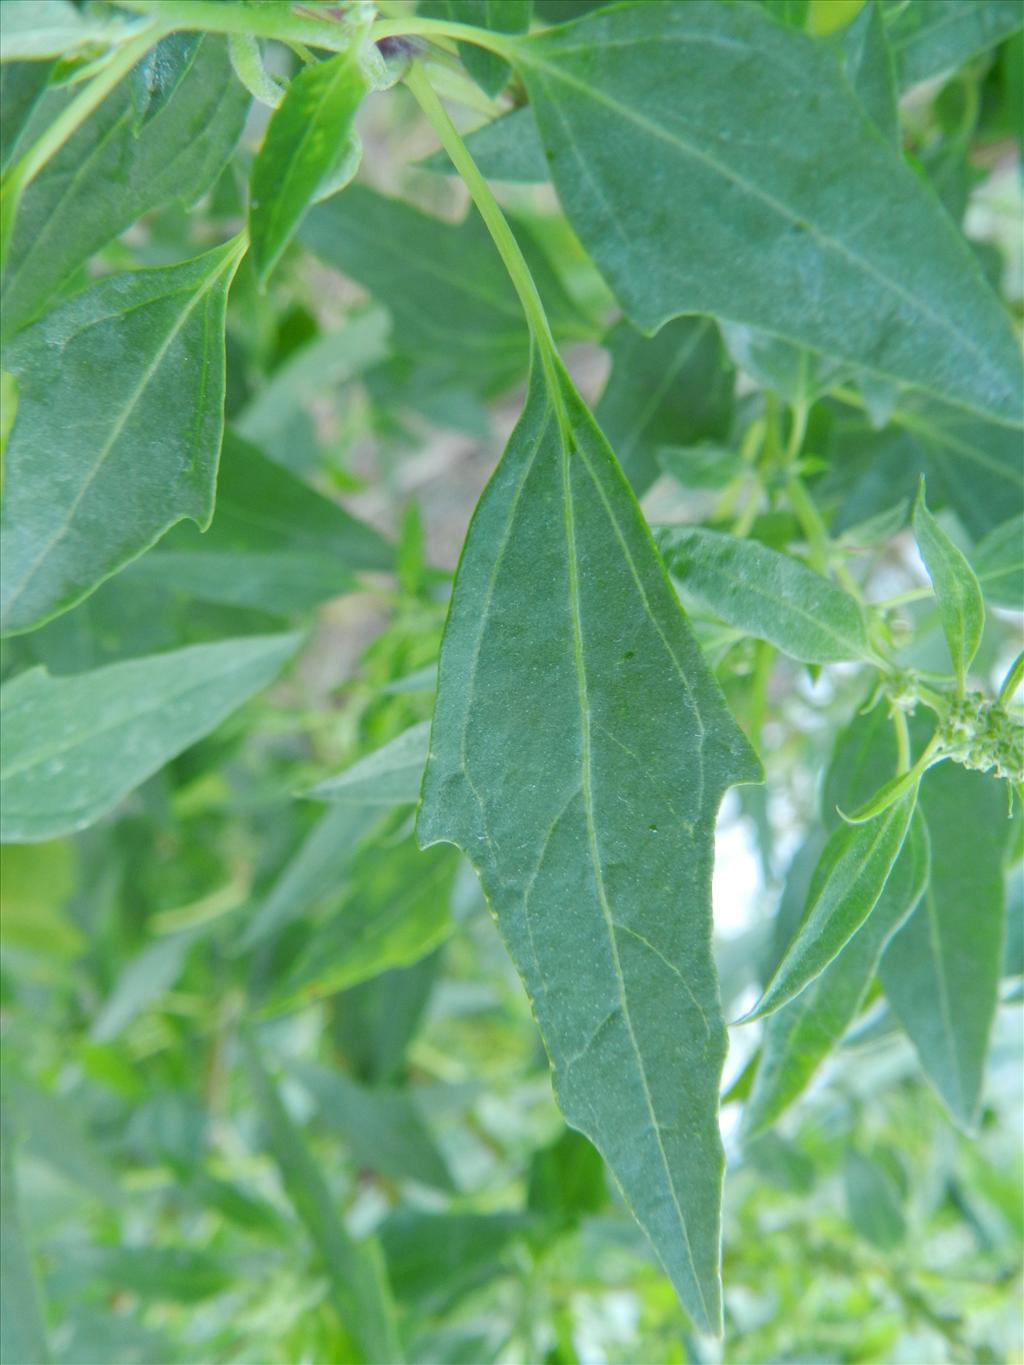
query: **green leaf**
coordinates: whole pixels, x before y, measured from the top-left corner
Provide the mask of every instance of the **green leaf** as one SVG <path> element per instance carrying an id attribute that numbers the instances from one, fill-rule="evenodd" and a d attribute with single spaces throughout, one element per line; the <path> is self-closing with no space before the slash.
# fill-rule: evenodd
<path id="1" fill-rule="evenodd" d="M 210 522 L 223 425 L 224 377 L 224 322 L 227 292 L 243 246 L 236 240 L 181 265 L 108 277 L 63 302 L 19 334 L 6 348 L 5 362 L 19 382 L 18 412 L 6 454 L 3 520 L 2 624 L 6 634 L 27 631 L 79 602 L 107 578 L 146 549 L 172 524 L 188 516 L 203 526 Z"/>
<path id="2" fill-rule="evenodd" d="M 842 381 L 850 368 L 845 364 L 815 353 L 775 335 L 737 324 L 723 324 L 722 334 L 730 354 L 737 366 L 760 386 L 772 390 L 792 406 L 807 409 L 821 395 Z"/>
<path id="3" fill-rule="evenodd" d="M 938 601 L 945 636 L 961 692 L 964 688 L 966 676 L 980 643 L 985 621 L 984 601 L 979 583 L 966 557 L 951 540 L 927 508 L 922 481 L 913 510 L 912 523 L 915 540 L 924 561 Z"/>
<path id="4" fill-rule="evenodd" d="M 889 945 L 881 961 L 880 976 L 888 1000 L 917 1051 L 923 1069 L 957 1123 L 967 1131 L 975 1130 L 991 1027 L 997 1004 L 1002 952 L 1005 892 L 1002 861 L 1010 826 L 1002 783 L 947 762 L 930 771 L 921 785 L 920 805 L 929 829 L 933 873 L 917 911 Z"/>
<path id="5" fill-rule="evenodd" d="M 732 450 L 711 443 L 680 447 L 664 447 L 658 451 L 658 462 L 663 471 L 685 488 L 702 489 L 720 489 L 745 470 L 743 459 Z"/>
<path id="6" fill-rule="evenodd" d="M 36 842 L 88 826 L 110 810 L 130 791 L 178 753 L 215 728 L 223 718 L 271 681 L 299 646 L 296 634 L 219 642 L 133 660 L 72 677 L 51 678 L 40 668 L 21 674 L 0 691 L 5 741 L 0 778 L 0 841 Z"/>
<path id="7" fill-rule="evenodd" d="M 53 297 L 73 285 L 84 262 L 146 213 L 171 203 L 190 204 L 215 181 L 239 140 L 250 98 L 232 75 L 223 39 L 205 36 L 187 72 L 160 110 L 135 135 L 132 129 L 139 114 L 130 81 L 123 81 L 76 131 L 24 191 L 15 223 L 0 297 L 3 333 L 9 336 L 37 316 Z M 53 104 L 55 116 L 69 96 L 63 89 L 48 95 L 44 110 Z"/>
<path id="8" fill-rule="evenodd" d="M 135 109 L 132 131 L 136 137 L 144 126 L 164 108 L 188 74 L 199 51 L 203 38 L 202 33 L 172 33 L 161 39 L 135 66 L 129 76 Z"/>
<path id="9" fill-rule="evenodd" d="M 722 1158 L 716 1114 L 725 1040 L 710 945 L 709 881 L 714 818 L 724 790 L 735 782 L 757 780 L 760 767 L 728 712 L 667 583 L 637 505 L 600 431 L 559 366 L 548 381 L 534 371 L 523 414 L 473 518 L 460 564 L 441 653 L 439 686 L 418 826 L 421 842 L 452 841 L 470 855 L 531 999 L 551 1059 L 556 1093 L 566 1118 L 599 1148 L 697 1324 L 714 1332 L 719 1324 L 718 1229 Z M 636 707 L 637 695 L 657 700 L 656 706 Z"/>
<path id="10" fill-rule="evenodd" d="M 535 1219 L 519 1213 L 454 1213 L 434 1214 L 405 1209 L 391 1215 L 379 1230 L 392 1282 L 401 1301 L 413 1303 L 426 1310 L 440 1311 L 470 1290 L 503 1273 L 511 1273 L 514 1264 L 510 1254 L 518 1241 L 535 1226 Z"/>
<path id="11" fill-rule="evenodd" d="M 463 140 L 479 170 L 486 179 L 519 183 L 545 183 L 548 179 L 548 166 L 534 116 L 528 104 L 524 105 L 485 124 L 466 135 Z M 457 175 L 456 169 L 445 151 L 441 149 L 416 163 L 418 168 L 445 175 Z"/>
<path id="12" fill-rule="evenodd" d="M 798 995 L 830 965 L 876 907 L 902 849 L 917 799 L 917 790 L 866 823 L 834 830 L 823 851 L 812 883 L 801 924 L 755 1008 L 745 1016 L 744 1023 L 774 1012 Z"/>
<path id="13" fill-rule="evenodd" d="M 47 1365 L 51 1360 L 43 1317 L 41 1298 L 32 1262 L 31 1250 L 19 1209 L 15 1167 L 15 1144 L 11 1106 L 6 1098 L 2 1113 L 2 1141 L 0 1145 L 0 1294 L 5 1308 L 0 1318 L 0 1361 L 5 1365 Z"/>
<path id="14" fill-rule="evenodd" d="M 898 97 L 893 57 L 889 46 L 881 7 L 877 0 L 868 0 L 858 14 L 842 31 L 840 38 L 840 51 L 845 73 L 863 109 L 893 146 L 899 148 L 899 122 Z"/>
<path id="15" fill-rule="evenodd" d="M 929 878 L 929 852 L 926 827 L 919 817 L 911 823 L 907 838 L 875 907 L 830 964 L 801 993 L 767 1019 L 762 1043 L 761 1058 L 743 1116 L 744 1130 L 752 1136 L 768 1129 L 809 1084 L 818 1068 L 841 1039 L 860 1008 L 886 944 L 917 906 Z"/>
<path id="16" fill-rule="evenodd" d="M 331 1300 L 342 1325 L 353 1340 L 365 1365 L 385 1365 L 403 1360 L 389 1284 L 377 1240 L 354 1241 L 337 1211 L 329 1188 L 303 1142 L 263 1064 L 255 1042 L 249 1034 L 243 1034 L 243 1055 L 250 1085 L 256 1100 L 269 1149 L 278 1167 L 286 1192 L 318 1253 L 329 1279 Z"/>
<path id="17" fill-rule="evenodd" d="M 285 97 L 272 116 L 260 151 L 253 164 L 250 182 L 250 228 L 254 263 L 259 282 L 263 286 L 320 188 L 347 155 L 354 118 L 367 89 L 356 43 L 348 51 L 300 70 L 288 85 Z"/>
<path id="18" fill-rule="evenodd" d="M 959 66 L 975 55 L 998 43 L 1021 27 L 1024 16 L 1015 0 L 918 0 L 914 3 L 894 7 L 886 27 L 898 74 L 900 86 L 904 88 Z"/>
<path id="19" fill-rule="evenodd" d="M 860 605 L 847 593 L 790 556 L 753 541 L 701 529 L 671 527 L 659 534 L 659 546 L 671 573 L 694 598 L 734 627 L 770 642 L 795 659 L 813 664 L 872 657 Z"/>
<path id="20" fill-rule="evenodd" d="M 429 723 L 425 722 L 411 727 L 379 749 L 363 758 L 336 776 L 326 779 L 309 790 L 308 796 L 324 800 L 374 805 L 391 805 L 417 802 L 429 747 Z"/>
<path id="21" fill-rule="evenodd" d="M 843 1173 L 847 1207 L 850 1221 L 863 1238 L 883 1250 L 891 1250 L 902 1242 L 906 1235 L 906 1225 L 902 1210 L 902 1199 L 894 1181 L 883 1167 L 849 1147 L 844 1156 Z"/>
<path id="22" fill-rule="evenodd" d="M 133 582 L 174 585 L 175 590 L 201 600 L 254 608 L 287 616 L 304 612 L 354 586 L 353 571 L 390 568 L 393 553 L 380 534 L 229 431 L 225 438 L 217 480 L 217 499 L 213 522 L 205 533 L 188 523 L 176 526 L 127 571 Z"/>
<path id="23" fill-rule="evenodd" d="M 451 1175 L 409 1093 L 392 1087 L 366 1087 L 339 1072 L 306 1061 L 297 1061 L 288 1069 L 314 1097 L 321 1118 L 349 1147 L 354 1161 L 358 1166 L 398 1180 L 408 1180 L 450 1192 L 454 1189 Z"/>
<path id="24" fill-rule="evenodd" d="M 501 33 L 525 32 L 529 27 L 532 9 L 532 0 L 428 0 L 419 7 L 423 15 L 447 19 Z M 493 97 L 500 93 L 511 75 L 508 63 L 495 53 L 472 43 L 459 43 L 459 54 L 467 70 L 486 93 Z"/>
<path id="25" fill-rule="evenodd" d="M 556 1218 L 563 1223 L 574 1224 L 582 1217 L 603 1207 L 607 1200 L 604 1167 L 599 1153 L 583 1136 L 571 1129 L 565 1128 L 555 1141 L 535 1152 L 530 1164 L 527 1183 L 527 1207 L 534 1212 Z"/>
<path id="26" fill-rule="evenodd" d="M 358 1078 L 374 1084 L 395 1081 L 402 1071 L 407 1048 L 417 1032 L 432 990 L 437 980 L 442 954 L 439 950 L 405 968 L 393 968 L 343 992 L 337 997 L 331 1023 L 332 1036 Z"/>
<path id="27" fill-rule="evenodd" d="M 942 394 L 952 401 L 1008 421 L 1019 421 L 1022 394 L 1019 353 L 1005 316 L 960 234 L 894 148 L 886 146 L 837 71 L 833 55 L 805 35 L 778 26 L 755 6 L 693 3 L 623 6 L 591 14 L 571 25 L 506 41 L 529 92 L 559 195 L 573 226 L 634 323 L 649 333 L 677 313 L 700 312 L 761 329 L 836 358 Z M 871 203 L 886 203 L 885 215 L 863 212 Z M 788 98 L 778 100 L 778 81 L 784 71 Z"/>
<path id="28" fill-rule="evenodd" d="M 974 569 L 985 598 L 993 605 L 1020 611 L 1024 605 L 1024 515 L 1016 515 L 991 531 L 975 548 L 973 556 Z"/>
<path id="29" fill-rule="evenodd" d="M 529 334 L 515 291 L 481 218 L 473 209 L 460 224 L 451 224 L 360 185 L 353 185 L 342 196 L 314 207 L 301 225 L 299 238 L 323 260 L 350 275 L 390 309 L 402 350 L 428 365 L 435 384 L 443 378 L 473 379 L 488 392 L 498 391 L 525 374 L 529 351 Z M 514 225 L 557 335 L 581 331 L 581 316 L 524 227 Z"/>
<path id="30" fill-rule="evenodd" d="M 138 1015 L 173 987 L 184 969 L 188 951 L 198 936 L 194 929 L 155 939 L 127 962 L 117 978 L 110 995 L 92 1023 L 90 1038 L 95 1042 L 106 1043 L 119 1036 Z"/>
<path id="31" fill-rule="evenodd" d="M 734 378 L 715 326 L 708 319 L 680 318 L 666 325 L 652 338 L 645 337 L 623 319 L 615 326 L 603 342 L 612 356 L 612 371 L 594 415 L 638 496 L 642 495 L 658 475 L 658 448 L 672 444 L 688 444 L 707 438 L 724 438 L 728 433 L 732 415 Z"/>
<path id="32" fill-rule="evenodd" d="M 46 90 L 53 72 L 53 63 L 42 61 L 4 63 L 0 68 L 0 170 L 6 169 L 19 145 L 19 141 L 38 102 Z"/>
<path id="33" fill-rule="evenodd" d="M 0 9 L 0 50 L 4 62 L 67 57 L 84 47 L 119 43 L 145 25 L 115 10 L 83 11 L 70 0 L 5 0 Z"/>

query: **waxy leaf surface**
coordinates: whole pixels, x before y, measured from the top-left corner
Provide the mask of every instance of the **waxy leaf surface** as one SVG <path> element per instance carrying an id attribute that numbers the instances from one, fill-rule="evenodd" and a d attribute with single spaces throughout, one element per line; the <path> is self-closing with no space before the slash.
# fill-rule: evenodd
<path id="1" fill-rule="evenodd" d="M 714 817 L 727 786 L 759 778 L 759 765 L 729 714 L 661 568 L 641 514 L 608 445 L 560 368 L 549 381 L 534 372 L 524 413 L 474 516 L 458 573 L 441 655 L 438 693 L 418 827 L 421 842 L 452 841 L 469 853 L 529 994 L 552 1062 L 557 1098 L 569 1122 L 598 1146 L 697 1325 L 715 1332 L 720 1319 L 719 1218 L 722 1159 L 716 1109 L 725 1038 L 710 941 Z"/>
<path id="2" fill-rule="evenodd" d="M 888 1000 L 915 1047 L 923 1069 L 958 1124 L 969 1130 L 976 1124 L 991 1027 L 997 1006 L 1004 931 L 1005 901 L 1003 859 L 1010 828 L 1002 783 L 947 761 L 925 774 L 919 801 L 930 832 L 932 875 L 918 908 L 889 945 L 881 961 L 880 976 Z"/>
<path id="3" fill-rule="evenodd" d="M 298 635 L 282 635 L 225 641 L 128 661 L 67 678 L 51 678 L 40 668 L 19 675 L 0 691 L 5 751 L 0 772 L 0 841 L 34 842 L 86 827 L 113 808 L 125 795 L 175 755 L 207 733 L 251 695 L 269 683 L 299 646 Z"/>
<path id="4" fill-rule="evenodd" d="M 834 56 L 805 35 L 785 29 L 752 5 L 687 2 L 614 6 L 562 27 L 507 41 L 527 87 L 558 192 L 572 225 L 634 323 L 649 332 L 677 313 L 700 312 L 763 329 L 1006 420 L 1019 420 L 1022 390 L 1018 349 L 1007 320 L 965 241 L 893 147 L 887 145 L 842 78 Z"/>
<path id="5" fill-rule="evenodd" d="M 772 643 L 791 657 L 805 662 L 824 663 L 871 657 L 860 606 L 850 595 L 794 558 L 754 541 L 696 528 L 669 528 L 659 536 L 659 545 L 671 572 L 693 596 L 730 625 Z"/>
<path id="6" fill-rule="evenodd" d="M 18 378 L 18 412 L 6 454 L 0 622 L 5 633 L 29 630 L 76 603 L 151 544 L 172 524 L 188 516 L 203 526 L 211 519 L 222 434 L 225 372 L 224 325 L 227 293 L 241 248 L 236 240 L 182 265 L 109 277 L 63 302 L 19 334 L 5 349 L 5 365 Z"/>

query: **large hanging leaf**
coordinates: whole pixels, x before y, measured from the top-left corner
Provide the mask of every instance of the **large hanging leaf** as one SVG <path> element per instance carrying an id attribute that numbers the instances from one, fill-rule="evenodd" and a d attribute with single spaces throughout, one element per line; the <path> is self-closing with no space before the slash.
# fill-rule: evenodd
<path id="1" fill-rule="evenodd" d="M 559 28 L 503 41 L 525 80 L 560 198 L 578 235 L 636 325 L 649 332 L 679 313 L 698 312 L 749 324 L 1006 420 L 1019 420 L 1021 401 L 1020 355 L 1004 314 L 961 235 L 894 149 L 883 141 L 841 76 L 833 55 L 804 34 L 783 28 L 754 6 L 665 0 L 661 4 L 616 5 Z"/>
<path id="2" fill-rule="evenodd" d="M 0 778 L 0 842 L 35 842 L 87 826 L 112 809 L 125 795 L 177 753 L 213 729 L 231 711 L 272 680 L 300 643 L 295 634 L 222 641 L 120 663 L 68 678 L 52 678 L 41 669 L 32 669 L 4 686 L 0 694 L 4 747 Z"/>
<path id="3" fill-rule="evenodd" d="M 717 1124 L 717 1100 L 725 1037 L 710 946 L 710 882 L 715 814 L 727 786 L 760 777 L 757 761 L 732 720 L 669 587 L 634 499 L 602 435 L 556 361 L 546 377 L 535 367 L 523 415 L 474 516 L 460 565 L 441 655 L 439 687 L 419 821 L 421 842 L 454 841 L 470 855 L 528 991 L 552 1062 L 556 1092 L 564 1113 L 601 1151 L 697 1325 L 717 1331 L 720 1316 L 719 1215 L 722 1154 Z"/>
<path id="4" fill-rule="evenodd" d="M 122 82 L 50 160 L 21 196 L 6 264 L 2 296 L 2 331 L 8 336 L 36 316 L 49 300 L 72 284 L 84 262 L 148 211 L 173 202 L 188 204 L 212 184 L 238 142 L 250 101 L 248 94 L 233 77 L 223 39 L 212 35 L 204 37 L 185 74 L 164 104 L 137 132 L 132 130 L 139 113 L 131 82 Z M 69 97 L 64 89 L 46 97 L 57 106 Z"/>
<path id="5" fill-rule="evenodd" d="M 172 524 L 188 516 L 201 525 L 210 523 L 223 426 L 224 378 L 224 322 L 227 292 L 243 246 L 236 240 L 181 265 L 105 278 L 59 305 L 23 331 L 5 348 L 5 364 L 19 384 L 17 416 L 6 453 L 0 621 L 7 634 L 28 630 L 78 602 L 113 573 L 150 546 Z"/>

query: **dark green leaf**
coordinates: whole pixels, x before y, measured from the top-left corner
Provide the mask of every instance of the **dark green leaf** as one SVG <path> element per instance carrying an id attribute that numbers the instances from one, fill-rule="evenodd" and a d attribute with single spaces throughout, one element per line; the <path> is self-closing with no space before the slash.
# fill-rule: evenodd
<path id="1" fill-rule="evenodd" d="M 939 606 L 943 629 L 960 688 L 963 692 L 966 676 L 981 640 L 985 617 L 984 601 L 979 583 L 966 557 L 951 540 L 926 507 L 922 482 L 914 507 L 912 522 L 915 539 L 931 580 Z"/>
<path id="2" fill-rule="evenodd" d="M 548 180 L 548 166 L 534 116 L 528 104 L 481 126 L 464 137 L 465 144 L 479 170 L 487 179 L 520 183 L 542 183 Z M 456 175 L 456 170 L 446 152 L 441 150 L 416 163 L 419 168 L 446 175 Z"/>
<path id="3" fill-rule="evenodd" d="M 310 797 L 333 801 L 375 805 L 391 805 L 415 802 L 419 796 L 420 786 L 429 748 L 429 723 L 425 722 L 412 727 L 339 774 L 318 784 L 307 793 Z"/>
<path id="4" fill-rule="evenodd" d="M 776 25 L 755 6 L 690 3 L 622 6 L 591 14 L 572 25 L 508 41 L 521 70 L 551 162 L 552 177 L 573 226 L 634 322 L 649 332 L 680 312 L 702 312 L 764 330 L 1008 421 L 1019 420 L 1022 393 L 1019 354 L 1006 319 L 964 240 L 894 149 L 885 145 L 838 74 L 832 55 L 806 36 Z M 884 215 L 863 211 L 873 202 L 887 205 Z M 783 72 L 788 98 L 777 99 Z"/>
<path id="5" fill-rule="evenodd" d="M 695 528 L 668 528 L 659 535 L 659 546 L 671 573 L 693 597 L 732 626 L 770 642 L 795 659 L 815 664 L 872 657 L 860 605 L 843 590 L 790 556 L 753 541 Z"/>
<path id="6" fill-rule="evenodd" d="M 899 148 L 899 124 L 898 97 L 894 65 L 879 0 L 867 0 L 866 4 L 840 34 L 840 50 L 845 72 L 862 107 L 890 143 Z"/>
<path id="7" fill-rule="evenodd" d="M 657 451 L 664 445 L 685 445 L 707 438 L 725 438 L 732 417 L 734 377 L 726 358 L 716 327 L 707 319 L 680 318 L 666 325 L 652 338 L 645 337 L 623 319 L 610 332 L 604 343 L 612 356 L 612 371 L 594 415 L 638 496 L 642 495 L 658 475 Z"/>
<path id="8" fill-rule="evenodd" d="M 523 415 L 473 519 L 459 569 L 441 655 L 440 679 L 419 823 L 420 840 L 458 842 L 473 862 L 531 998 L 551 1059 L 562 1112 L 601 1150 L 694 1320 L 713 1332 L 719 1321 L 718 1226 L 722 1160 L 716 1115 L 725 1039 L 710 947 L 709 877 L 715 812 L 728 785 L 758 779 L 758 765 L 728 712 L 660 567 L 639 510 L 603 437 L 561 369 L 547 381 L 535 372 Z M 656 708 L 637 708 L 637 695 L 660 699 Z"/>
<path id="9" fill-rule="evenodd" d="M 881 1249 L 888 1251 L 902 1242 L 906 1234 L 906 1226 L 902 1211 L 900 1193 L 888 1172 L 878 1164 L 851 1148 L 845 1153 L 843 1173 L 848 1214 L 853 1225 L 864 1238 Z"/>
<path id="10" fill-rule="evenodd" d="M 420 12 L 429 16 L 444 18 L 496 32 L 512 33 L 526 31 L 529 26 L 533 0 L 427 0 L 420 7 Z M 495 53 L 471 43 L 459 43 L 459 53 L 466 68 L 485 92 L 492 97 L 498 94 L 507 82 L 510 74 L 508 63 Z"/>
<path id="11" fill-rule="evenodd" d="M 534 1212 L 568 1222 L 574 1222 L 586 1214 L 595 1212 L 607 1202 L 604 1168 L 599 1152 L 580 1134 L 566 1127 L 556 1140 L 535 1153 L 530 1165 L 527 1186 L 527 1207 Z"/>
<path id="12" fill-rule="evenodd" d="M 792 406 L 806 409 L 823 393 L 843 380 L 849 369 L 846 364 L 815 353 L 780 337 L 739 324 L 724 324 L 721 332 L 735 364 L 759 385 L 776 393 Z"/>
<path id="13" fill-rule="evenodd" d="M 21 674 L 0 691 L 5 744 L 0 779 L 3 793 L 0 840 L 12 842 L 35 842 L 87 826 L 112 809 L 130 791 L 173 756 L 213 729 L 224 717 L 272 680 L 300 643 L 294 634 L 202 645 L 117 664 L 73 677 L 52 679 L 40 668 Z"/>
<path id="14" fill-rule="evenodd" d="M 135 117 L 131 130 L 137 136 L 142 127 L 160 112 L 175 93 L 190 70 L 203 40 L 202 33 L 174 33 L 165 37 L 140 60 L 130 73 L 131 91 L 135 107 Z"/>
<path id="15" fill-rule="evenodd" d="M 242 247 L 237 240 L 184 264 L 106 278 L 60 304 L 7 346 L 4 360 L 19 382 L 18 412 L 7 451 L 3 520 L 2 626 L 8 634 L 29 630 L 76 603 L 149 546 L 172 524 L 186 517 L 206 526 L 212 517 L 216 474 L 223 428 L 224 322 L 227 294 Z"/>
<path id="16" fill-rule="evenodd" d="M 427 1308 L 442 1309 L 468 1290 L 512 1269 L 510 1250 L 536 1223 L 531 1217 L 516 1213 L 475 1214 L 471 1213 L 433 1214 L 404 1210 L 390 1216 L 379 1230 L 391 1280 L 399 1299 Z"/>
<path id="17" fill-rule="evenodd" d="M 703 488 L 718 489 L 723 487 L 744 470 L 744 463 L 738 454 L 721 446 L 709 444 L 679 447 L 665 447 L 658 451 L 658 462 L 663 471 L 685 488 Z"/>
<path id="18" fill-rule="evenodd" d="M 892 6 L 887 31 L 901 87 L 906 87 L 959 66 L 972 56 L 999 42 L 1021 27 L 1024 17 L 1017 0 L 914 0 L 913 3 Z"/>
<path id="19" fill-rule="evenodd" d="M 921 785 L 920 804 L 929 829 L 932 858 L 931 880 L 915 913 L 887 947 L 879 969 L 886 996 L 917 1051 L 922 1067 L 957 1123 L 970 1132 L 976 1123 L 991 1025 L 996 1008 L 1001 967 L 1005 896 L 1002 863 L 1009 827 L 1002 783 L 947 762 L 929 772 Z"/>
<path id="20" fill-rule="evenodd" d="M 993 605 L 1018 610 L 1024 609 L 1024 517 L 1016 515 L 993 530 L 975 547 L 973 558 L 974 569 L 985 597 Z"/>
<path id="21" fill-rule="evenodd" d="M 47 88 L 53 69 L 53 63 L 42 61 L 4 63 L 0 68 L 0 171 L 6 168 L 18 146 L 18 141 L 37 103 Z"/>
<path id="22" fill-rule="evenodd" d="M 258 280 L 264 285 L 319 189 L 348 154 L 353 119 L 367 89 L 356 42 L 349 51 L 310 66 L 303 67 L 290 82 L 283 100 L 271 118 L 262 147 L 254 162 L 251 175 L 250 223 L 253 257 Z"/>
<path id="23" fill-rule="evenodd" d="M 250 97 L 233 77 L 222 38 L 206 36 L 181 83 L 158 113 L 134 136 L 132 126 L 137 114 L 129 81 L 123 82 L 76 131 L 24 192 L 14 226 L 1 297 L 3 333 L 8 336 L 33 319 L 54 296 L 67 288 L 90 257 L 147 212 L 173 202 L 189 204 L 213 183 L 239 140 Z M 46 98 L 57 108 L 69 97 L 63 89 Z"/>
<path id="24" fill-rule="evenodd" d="M 437 951 L 405 968 L 393 968 L 343 992 L 335 999 L 331 1025 L 333 1038 L 358 1078 L 371 1083 L 383 1083 L 395 1080 L 401 1072 L 407 1048 L 416 1033 L 438 974 L 443 952 Z"/>

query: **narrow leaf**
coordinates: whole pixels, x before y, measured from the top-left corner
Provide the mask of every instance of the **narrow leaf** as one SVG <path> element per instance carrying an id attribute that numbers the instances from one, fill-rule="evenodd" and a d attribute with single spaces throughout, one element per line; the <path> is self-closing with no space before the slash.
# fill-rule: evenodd
<path id="1" fill-rule="evenodd" d="M 43 1318 L 41 1299 L 24 1224 L 18 1205 L 15 1165 L 15 1141 L 10 1101 L 5 1101 L 2 1113 L 2 1140 L 0 1144 L 0 1296 L 3 1302 L 3 1311 L 0 1315 L 0 1361 L 5 1365 L 47 1365 L 51 1360 Z"/>
<path id="2" fill-rule="evenodd" d="M 804 990 L 833 961 L 872 912 L 882 894 L 906 838 L 916 800 L 916 791 L 864 825 L 840 828 L 834 832 L 823 850 L 800 927 L 755 1008 L 745 1018 L 745 1022 L 773 1012 Z"/>
<path id="3" fill-rule="evenodd" d="M 17 150 L 20 139 L 39 100 L 45 92 L 53 72 L 53 63 L 48 61 L 5 62 L 0 68 L 0 171 L 5 170 Z"/>
<path id="4" fill-rule="evenodd" d="M 619 6 L 597 11 L 572 24 L 509 40 L 550 158 L 552 178 L 572 225 L 634 323 L 650 333 L 675 314 L 696 312 L 750 325 L 1007 421 L 1019 421 L 1022 390 L 1019 353 L 1004 313 L 957 229 L 893 147 L 885 144 L 837 70 L 832 54 L 806 35 L 783 28 L 753 5 L 690 3 Z M 885 203 L 885 214 L 864 213 L 863 205 Z M 778 81 L 784 71 L 788 98 L 778 99 Z"/>
<path id="5" fill-rule="evenodd" d="M 985 616 L 984 601 L 980 585 L 966 557 L 953 543 L 926 507 L 922 482 L 914 508 L 912 522 L 914 535 L 937 597 L 944 631 L 960 689 L 964 688 L 966 676 L 981 640 Z"/>
<path id="6" fill-rule="evenodd" d="M 254 262 L 259 282 L 264 285 L 322 184 L 347 154 L 353 121 L 367 88 L 355 43 L 349 51 L 301 69 L 291 81 L 284 98 L 272 116 L 261 149 L 254 162 L 251 175 L 250 226 Z"/>
<path id="7" fill-rule="evenodd" d="M 270 1149 L 289 1197 L 322 1261 L 329 1279 L 331 1298 L 340 1322 L 356 1344 L 366 1365 L 388 1365 L 403 1359 L 386 1271 L 377 1241 L 355 1242 L 346 1228 L 327 1185 L 284 1106 L 250 1035 L 244 1034 L 242 1054 Z"/>
<path id="8" fill-rule="evenodd" d="M 639 510 L 599 429 L 560 368 L 552 390 L 535 368 L 523 414 L 475 514 L 461 560 L 442 649 L 439 686 L 419 822 L 422 843 L 450 840 L 469 853 L 531 999 L 552 1062 L 556 1094 L 567 1119 L 599 1148 L 697 1325 L 715 1332 L 720 1319 L 719 1217 L 722 1156 L 716 1115 L 725 1039 L 710 944 L 710 877 L 715 813 L 727 786 L 759 778 L 759 766 L 725 706 L 663 573 Z M 658 704 L 636 707 L 638 694 Z"/>
<path id="9" fill-rule="evenodd" d="M 847 1206 L 851 1222 L 862 1237 L 881 1249 L 892 1251 L 906 1236 L 906 1223 L 902 1211 L 899 1191 L 889 1174 L 878 1164 L 851 1148 L 845 1154 L 843 1172 Z"/>
<path id="10" fill-rule="evenodd" d="M 795 659 L 814 664 L 872 657 L 859 604 L 844 591 L 790 556 L 753 541 L 696 528 L 666 528 L 659 537 L 659 547 L 672 574 L 694 598 L 730 625 L 772 643 Z"/>
<path id="11" fill-rule="evenodd" d="M 0 776 L 0 840 L 35 843 L 89 825 L 115 807 L 124 796 L 176 754 L 215 728 L 224 717 L 271 681 L 299 646 L 298 635 L 282 635 L 225 641 L 119 663 L 72 677 L 52 678 L 39 668 L 23 673 L 0 689 L 0 713 L 3 719 L 4 750 Z"/>
<path id="12" fill-rule="evenodd" d="M 391 805 L 415 802 L 418 798 L 429 746 L 429 723 L 425 722 L 412 727 L 339 774 L 318 784 L 307 792 L 308 796 L 325 800 L 374 805 Z"/>
<path id="13" fill-rule="evenodd" d="M 969 1132 L 975 1129 L 991 1028 L 997 1005 L 1004 930 L 1005 889 L 1002 862 L 1010 827 L 1002 783 L 949 762 L 931 770 L 922 784 L 920 804 L 929 829 L 932 858 L 932 877 L 917 910 L 889 945 L 881 961 L 880 976 L 888 1000 L 917 1051 L 923 1069 L 958 1124 Z"/>
<path id="14" fill-rule="evenodd" d="M 332 1020 L 332 1037 L 358 1078 L 374 1084 L 394 1082 L 403 1071 L 406 1052 L 417 1031 L 438 975 L 443 953 L 435 952 L 406 967 L 391 969 L 345 991 L 337 998 Z"/>
<path id="15" fill-rule="evenodd" d="M 894 7 L 887 31 L 897 68 L 900 85 L 904 88 L 960 66 L 971 57 L 1006 38 L 1024 24 L 1024 14 L 1016 0 L 929 0 L 925 3 L 918 2 Z"/>
<path id="16" fill-rule="evenodd" d="M 93 284 L 22 331 L 6 349 L 5 362 L 19 382 L 18 412 L 7 450 L 3 513 L 2 626 L 6 633 L 26 632 L 75 604 L 185 516 L 205 526 L 211 518 L 223 423 L 224 383 L 224 322 L 227 293 L 242 248 L 237 240 L 181 265 L 114 276 Z"/>
<path id="17" fill-rule="evenodd" d="M 1024 610 L 1024 518 L 1018 514 L 990 532 L 975 548 L 973 559 L 974 569 L 985 598 L 994 605 L 1016 610 Z"/>
<path id="18" fill-rule="evenodd" d="M 929 877 L 929 853 L 926 828 L 919 816 L 910 826 L 909 834 L 875 907 L 833 961 L 798 996 L 766 1019 L 760 1060 L 743 1117 L 744 1129 L 751 1137 L 769 1128 L 809 1084 L 818 1068 L 841 1039 L 855 1017 L 873 977 L 885 945 L 917 906 Z"/>

